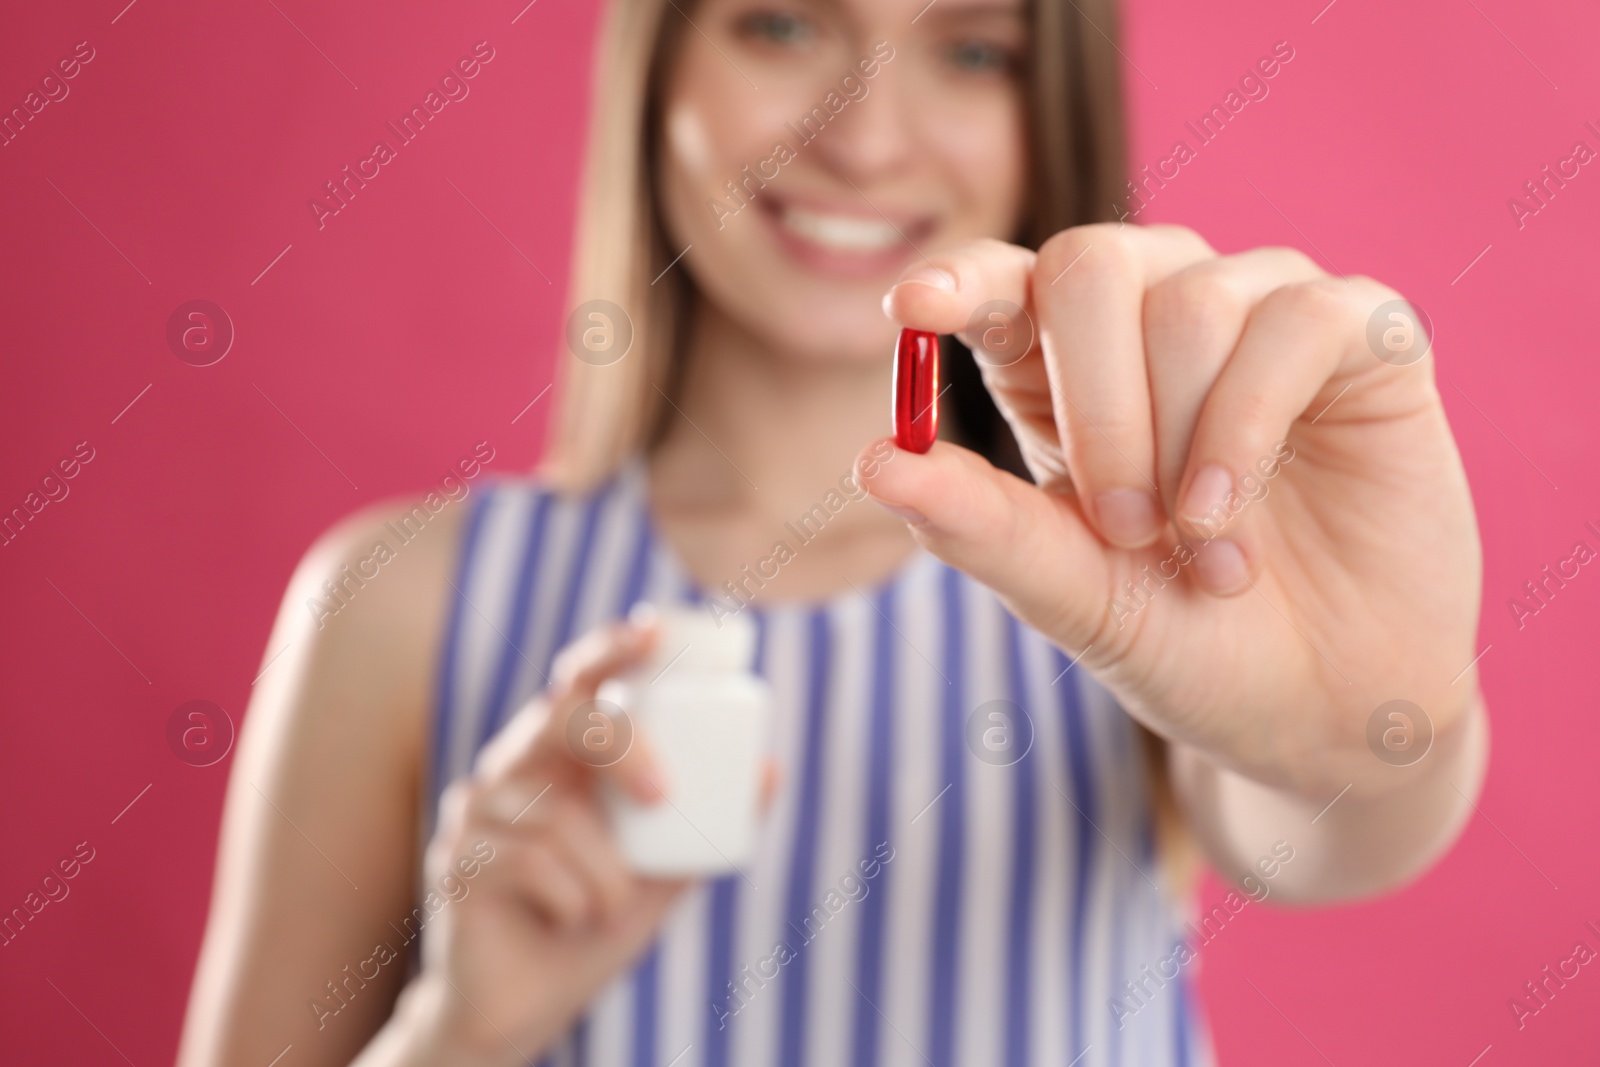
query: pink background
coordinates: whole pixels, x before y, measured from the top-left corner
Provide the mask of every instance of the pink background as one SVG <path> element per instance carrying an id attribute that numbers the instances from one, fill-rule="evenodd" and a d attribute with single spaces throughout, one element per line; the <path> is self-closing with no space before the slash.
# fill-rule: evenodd
<path id="1" fill-rule="evenodd" d="M 594 11 L 571 0 L 505 1 L 464 0 L 438 13 L 371 3 L 204 3 L 79 1 L 22 6 L 0 37 L 0 105 L 8 110 L 82 39 L 97 55 L 0 157 L 5 390 L 0 395 L 0 512 L 17 505 L 82 440 L 96 456 L 0 555 L 0 657 L 7 686 L 0 763 L 0 911 L 12 908 L 81 840 L 97 857 L 0 955 L 0 1060 L 102 1064 L 170 1061 L 203 921 L 227 761 L 201 769 L 176 760 L 164 739 L 169 714 L 187 699 L 211 699 L 239 718 L 287 575 L 311 538 L 357 505 L 434 482 L 479 439 L 493 443 L 500 472 L 534 460 L 551 398 L 511 421 L 546 385 L 557 341 Z M 1302 914 L 1252 906 L 1204 951 L 1203 990 L 1228 1064 L 1577 1063 L 1600 1044 L 1600 968 L 1588 967 L 1519 1032 L 1506 1001 L 1545 966 L 1563 960 L 1600 911 L 1592 644 L 1600 621 L 1600 575 L 1587 568 L 1519 631 L 1506 601 L 1600 522 L 1593 309 L 1600 166 L 1590 165 L 1519 231 L 1505 201 L 1600 123 L 1599 18 L 1591 5 L 1472 0 L 1402 5 L 1353 0 L 1206 5 L 1134 0 L 1127 18 L 1136 166 L 1155 161 L 1277 41 L 1288 40 L 1296 58 L 1154 199 L 1143 218 L 1190 223 L 1226 251 L 1264 243 L 1296 244 L 1343 272 L 1378 275 L 1412 296 L 1436 321 L 1442 392 L 1473 480 L 1486 551 L 1483 675 L 1496 723 L 1492 775 L 1464 842 L 1418 886 L 1381 903 Z M 470 87 L 320 232 L 306 202 L 482 39 L 497 51 Z M 164 341 L 168 315 L 196 297 L 222 305 L 238 331 L 226 359 L 201 369 L 177 360 Z"/>

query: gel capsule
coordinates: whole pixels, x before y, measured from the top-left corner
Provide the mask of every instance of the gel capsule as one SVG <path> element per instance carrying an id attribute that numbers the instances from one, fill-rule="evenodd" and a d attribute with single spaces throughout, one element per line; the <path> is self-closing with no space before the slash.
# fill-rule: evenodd
<path id="1" fill-rule="evenodd" d="M 927 453 L 938 435 L 939 347 L 938 334 L 906 328 L 902 330 L 897 341 L 893 381 L 893 425 L 896 443 L 899 447 L 919 453 Z"/>

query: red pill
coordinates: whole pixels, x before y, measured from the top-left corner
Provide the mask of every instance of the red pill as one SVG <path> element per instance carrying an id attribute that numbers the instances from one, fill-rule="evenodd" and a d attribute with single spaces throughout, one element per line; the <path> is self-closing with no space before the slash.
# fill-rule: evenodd
<path id="1" fill-rule="evenodd" d="M 897 445 L 910 451 L 926 453 L 937 438 L 939 385 L 939 343 L 938 334 L 906 328 L 902 330 L 897 341 L 894 371 L 893 426 Z"/>

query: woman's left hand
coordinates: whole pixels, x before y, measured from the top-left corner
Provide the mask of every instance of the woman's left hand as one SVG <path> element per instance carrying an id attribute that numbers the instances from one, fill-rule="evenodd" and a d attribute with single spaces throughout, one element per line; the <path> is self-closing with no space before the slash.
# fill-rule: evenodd
<path id="1" fill-rule="evenodd" d="M 1299 252 L 1271 247 L 1222 257 L 1186 228 L 1100 225 L 1064 230 L 1037 253 L 991 240 L 940 253 L 902 278 L 885 300 L 886 313 L 905 326 L 959 335 L 978 355 L 986 383 L 1014 431 L 1037 486 L 998 471 L 975 453 L 941 441 L 925 457 L 901 451 L 890 464 L 857 463 L 870 495 L 911 515 L 913 535 L 929 550 L 997 590 L 1012 611 L 1092 669 L 1142 722 L 1259 781 L 1309 796 L 1327 796 L 1351 781 L 1370 782 L 1388 767 L 1368 751 L 1367 724 L 1377 707 L 1396 698 L 1416 703 L 1441 734 L 1463 719 L 1478 698 L 1473 660 L 1481 590 L 1480 546 L 1467 482 L 1437 390 L 1428 340 L 1396 293 L 1368 278 L 1332 278 Z M 1010 348 L 969 328 L 976 310 L 991 301 L 987 329 L 1012 329 Z"/>

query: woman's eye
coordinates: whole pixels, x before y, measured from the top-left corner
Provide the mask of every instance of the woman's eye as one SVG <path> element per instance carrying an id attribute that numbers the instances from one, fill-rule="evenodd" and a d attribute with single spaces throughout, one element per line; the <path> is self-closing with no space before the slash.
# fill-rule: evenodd
<path id="1" fill-rule="evenodd" d="M 771 44 L 789 46 L 803 43 L 814 35 L 813 28 L 807 20 L 794 14 L 778 12 L 756 12 L 741 20 L 740 29 L 745 36 Z"/>
<path id="2" fill-rule="evenodd" d="M 962 42 L 954 46 L 949 53 L 952 64 L 961 71 L 972 73 L 1008 73 L 1014 69 L 1017 61 L 1010 50 L 982 41 L 972 40 Z"/>

